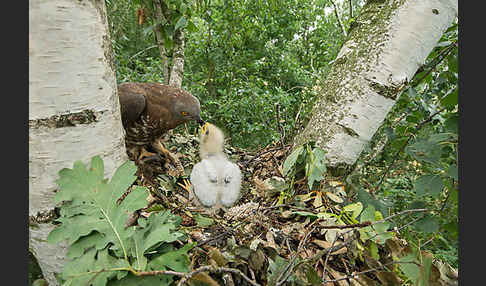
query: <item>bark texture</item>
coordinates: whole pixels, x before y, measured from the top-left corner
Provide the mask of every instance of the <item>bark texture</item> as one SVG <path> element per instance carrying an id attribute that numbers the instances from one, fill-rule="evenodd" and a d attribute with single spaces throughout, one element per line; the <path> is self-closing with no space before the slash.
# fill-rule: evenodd
<path id="1" fill-rule="evenodd" d="M 313 108 L 308 126 L 295 138 L 295 146 L 306 142 L 314 141 L 327 152 L 327 163 L 331 170 L 348 172 L 379 127 L 403 90 L 402 88 L 413 76 L 417 70 L 421 66 L 444 32 L 451 24 L 457 15 L 458 0 L 384 0 L 367 2 L 356 20 L 356 24 L 350 31 L 347 39 L 333 63 L 329 73 L 321 85 L 321 92 Z"/>
<path id="2" fill-rule="evenodd" d="M 181 88 L 182 84 L 184 65 L 184 48 L 185 44 L 184 31 L 183 29 L 178 29 L 174 35 L 174 42 L 172 58 L 172 67 L 170 77 L 169 85 Z"/>
<path id="3" fill-rule="evenodd" d="M 52 199 L 57 186 L 58 172 L 63 168 L 71 168 L 76 160 L 81 160 L 87 164 L 94 155 L 101 155 L 105 163 L 105 176 L 111 176 L 117 167 L 127 160 L 114 70 L 111 55 L 111 49 L 104 1 L 48 0 L 29 0 L 29 214 L 30 218 L 29 233 L 29 247 L 36 257 L 45 277 L 50 285 L 58 285 L 52 273 L 60 271 L 64 261 L 66 247 L 62 244 L 54 245 L 46 243 L 46 237 L 53 227 L 51 219 L 46 219 L 43 214 L 51 213 L 55 206 Z"/>

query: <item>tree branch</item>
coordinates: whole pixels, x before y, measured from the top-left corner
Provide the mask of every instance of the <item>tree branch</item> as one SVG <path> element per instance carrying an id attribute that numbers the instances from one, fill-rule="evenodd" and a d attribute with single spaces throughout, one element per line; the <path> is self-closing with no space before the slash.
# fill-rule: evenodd
<path id="1" fill-rule="evenodd" d="M 334 0 L 329 0 L 332 4 L 334 8 L 335 15 L 337 18 L 337 20 L 342 31 L 344 35 L 344 37 L 347 37 L 347 33 L 345 28 L 343 24 L 340 15 L 339 17 L 337 6 Z"/>
<path id="2" fill-rule="evenodd" d="M 256 286 L 260 286 L 259 284 L 252 280 L 239 270 L 237 269 L 222 267 L 217 267 L 210 265 L 206 266 L 203 266 L 189 273 L 184 273 L 184 278 L 183 278 L 178 282 L 177 286 L 181 286 L 185 283 L 191 278 L 195 275 L 202 272 L 206 272 L 219 273 L 228 272 L 230 273 L 239 275 L 251 285 Z"/>

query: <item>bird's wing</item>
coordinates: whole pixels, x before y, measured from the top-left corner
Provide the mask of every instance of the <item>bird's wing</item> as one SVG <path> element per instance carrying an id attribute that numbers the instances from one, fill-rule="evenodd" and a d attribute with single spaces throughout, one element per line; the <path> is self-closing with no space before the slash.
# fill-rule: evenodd
<path id="1" fill-rule="evenodd" d="M 118 87 L 119 101 L 120 99 L 121 114 L 123 125 L 126 126 L 132 122 L 136 121 L 140 116 L 146 106 L 146 99 L 144 95 L 140 91 L 136 90 L 131 90 L 129 85 L 119 85 Z"/>
<path id="2" fill-rule="evenodd" d="M 193 168 L 190 177 L 190 179 L 193 189 L 194 194 L 199 201 L 206 207 L 210 207 L 216 204 L 217 200 L 217 193 L 216 189 L 217 179 L 216 173 L 213 166 L 211 160 L 205 159 L 193 166 Z"/>
<path id="3" fill-rule="evenodd" d="M 241 171 L 237 165 L 227 160 L 225 160 L 224 172 L 222 180 L 222 186 L 223 190 L 221 196 L 221 200 L 222 204 L 226 207 L 231 207 L 238 199 L 240 195 L 241 179 Z"/>

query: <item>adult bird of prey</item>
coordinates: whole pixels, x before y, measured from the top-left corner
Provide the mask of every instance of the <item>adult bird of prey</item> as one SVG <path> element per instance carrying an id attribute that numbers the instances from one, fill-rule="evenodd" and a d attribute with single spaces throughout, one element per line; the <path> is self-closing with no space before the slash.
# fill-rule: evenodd
<path id="1" fill-rule="evenodd" d="M 240 169 L 236 164 L 229 161 L 224 153 L 224 135 L 222 131 L 214 125 L 206 122 L 201 128 L 200 143 L 200 153 L 201 161 L 193 167 L 190 177 L 191 184 L 189 191 L 189 198 L 197 203 L 201 204 L 205 207 L 210 208 L 214 211 L 231 207 L 238 199 L 240 195 L 241 177 L 241 173 Z"/>
<path id="2" fill-rule="evenodd" d="M 128 150 L 138 160 L 155 155 L 156 154 L 147 151 L 147 147 L 150 146 L 156 151 L 173 161 L 177 168 L 180 175 L 184 175 L 184 170 L 179 160 L 164 147 L 161 140 L 163 134 L 181 124 L 188 122 L 192 120 L 197 121 L 201 126 L 204 122 L 200 116 L 200 105 L 199 100 L 187 91 L 171 86 L 158 83 L 146 83 L 126 82 L 118 85 L 118 92 L 121 109 L 121 113 L 122 123 L 126 133 L 125 142 Z"/>

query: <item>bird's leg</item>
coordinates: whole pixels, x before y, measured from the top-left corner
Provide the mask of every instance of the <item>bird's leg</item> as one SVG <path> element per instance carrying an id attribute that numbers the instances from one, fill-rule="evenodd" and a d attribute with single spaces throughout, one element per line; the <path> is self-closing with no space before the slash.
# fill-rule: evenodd
<path id="1" fill-rule="evenodd" d="M 181 163 L 176 156 L 163 146 L 162 142 L 160 140 L 155 140 L 152 144 L 153 148 L 158 151 L 173 162 L 179 174 L 179 176 L 185 176 L 185 172 L 183 167 Z"/>
<path id="2" fill-rule="evenodd" d="M 140 150 L 140 152 L 138 158 L 139 161 L 145 158 L 148 158 L 152 156 L 156 156 L 157 154 L 150 152 L 145 149 L 145 147 L 141 147 Z"/>
<path id="3" fill-rule="evenodd" d="M 183 179 L 183 184 L 179 183 L 177 183 L 177 184 L 190 193 L 191 191 L 191 182 L 190 184 L 189 180 L 185 179 Z"/>

